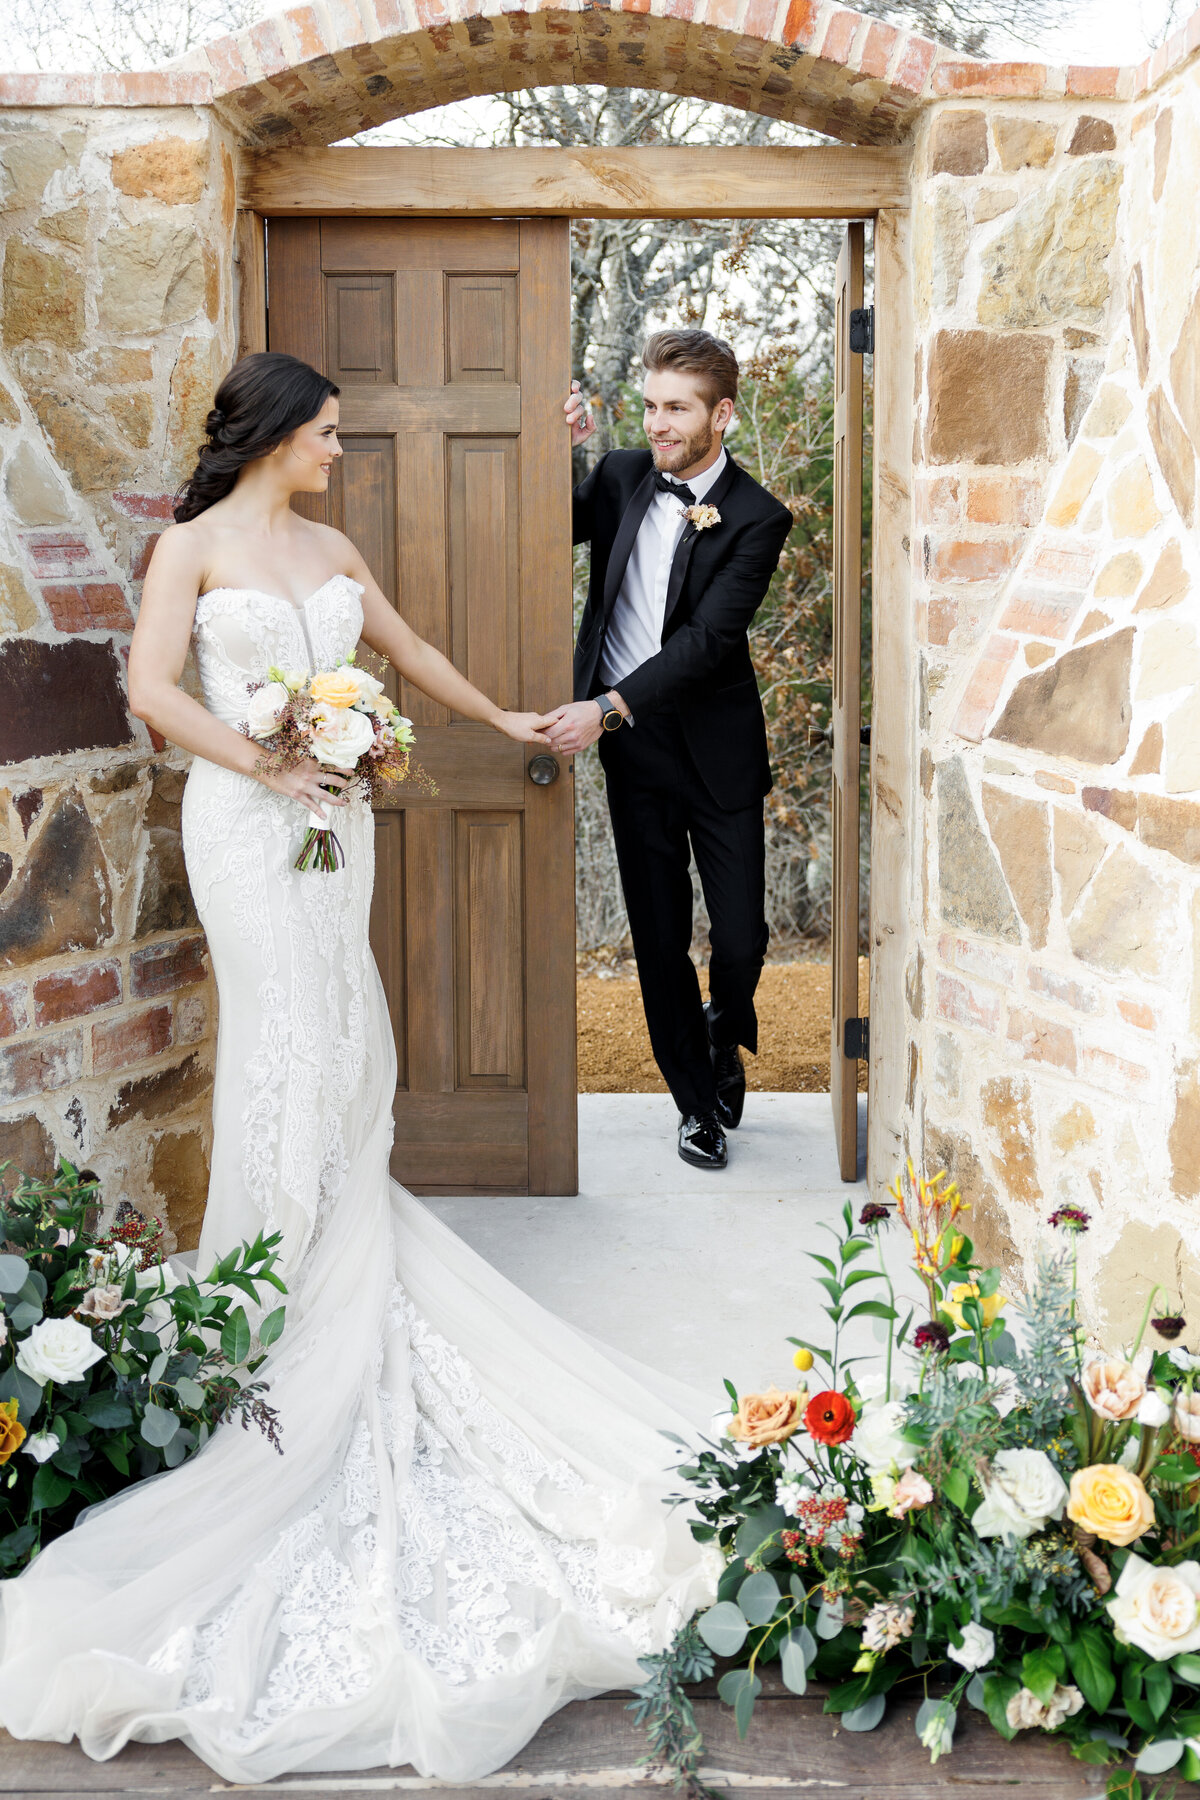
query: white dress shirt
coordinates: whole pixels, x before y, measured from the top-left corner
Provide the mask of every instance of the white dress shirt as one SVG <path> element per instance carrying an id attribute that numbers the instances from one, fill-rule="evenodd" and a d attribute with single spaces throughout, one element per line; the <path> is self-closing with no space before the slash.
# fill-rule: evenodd
<path id="1" fill-rule="evenodd" d="M 687 504 L 656 488 L 638 532 L 608 624 L 600 671 L 607 688 L 619 690 L 621 680 L 661 650 L 668 584 L 674 555 L 686 522 Z M 726 467 L 727 458 L 723 447 L 712 466 L 685 482 L 699 504 Z M 667 479 L 678 484 L 678 478 L 668 475 Z"/>

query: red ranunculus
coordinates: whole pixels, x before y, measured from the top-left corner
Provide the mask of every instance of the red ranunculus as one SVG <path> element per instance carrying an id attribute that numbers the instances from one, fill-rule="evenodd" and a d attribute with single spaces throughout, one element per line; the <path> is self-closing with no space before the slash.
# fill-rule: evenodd
<path id="1" fill-rule="evenodd" d="M 805 1426 L 814 1439 L 825 1445 L 837 1445 L 849 1440 L 856 1425 L 856 1415 L 852 1404 L 846 1396 L 835 1391 L 817 1393 L 810 1401 L 804 1415 Z"/>

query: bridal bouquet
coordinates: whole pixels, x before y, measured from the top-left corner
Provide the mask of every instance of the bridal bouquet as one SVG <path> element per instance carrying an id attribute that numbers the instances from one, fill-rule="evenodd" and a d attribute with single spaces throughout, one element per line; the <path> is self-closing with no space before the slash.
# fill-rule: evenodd
<path id="1" fill-rule="evenodd" d="M 796 1385 L 731 1399 L 720 1436 L 682 1465 L 697 1538 L 714 1546 L 722 1564 L 715 1604 L 688 1623 L 667 1655 L 643 1662 L 648 1681 L 633 1704 L 680 1780 L 696 1791 L 700 1741 L 683 1683 L 712 1674 L 716 1657 L 730 1660 L 717 1688 L 746 1734 L 767 1664 L 799 1695 L 813 1676 L 829 1685 L 824 1707 L 849 1731 L 869 1731 L 884 1717 L 889 1691 L 901 1684 L 923 1690 L 916 1730 L 934 1761 L 951 1750 L 960 1706 L 978 1707 L 1005 1739 L 1030 1730 L 1061 1737 L 1082 1762 L 1108 1767 L 1108 1794 L 1138 1800 L 1141 1774 L 1200 1779 L 1200 1357 L 1180 1345 L 1186 1321 L 1171 1308 L 1152 1318 L 1161 1289 L 1151 1289 L 1135 1342 L 1118 1350 L 1091 1346 L 1077 1316 L 1076 1247 L 1089 1215 L 1064 1205 L 1048 1221 L 1062 1235 L 1021 1307 L 1001 1293 L 999 1271 L 975 1264 L 961 1197 L 943 1175 L 918 1179 L 909 1166 L 909 1183 L 893 1187 L 894 1206 L 867 1204 L 856 1224 L 847 1205 L 828 1254 L 811 1254 L 828 1299 L 822 1344 L 793 1338 Z M 894 1216 L 911 1238 L 924 1304 L 901 1321 L 879 1236 Z M 852 1319 L 881 1320 L 887 1339 L 876 1368 L 845 1359 L 840 1342 Z"/>
<path id="2" fill-rule="evenodd" d="M 375 805 L 385 786 L 410 778 L 411 721 L 403 717 L 385 693 L 383 682 L 348 658 L 332 668 L 309 674 L 271 667 L 267 681 L 252 685 L 245 734 L 263 744 L 267 753 L 258 767 L 280 772 L 311 758 L 354 779 Z M 327 872 L 342 866 L 345 854 L 333 829 L 311 811 L 296 869 L 314 868 Z"/>
<path id="3" fill-rule="evenodd" d="M 264 1352 L 284 1328 L 284 1307 L 278 1306 L 252 1327 L 238 1292 L 257 1304 L 260 1288 L 286 1292 L 276 1271 L 278 1234 L 241 1245 L 221 1260 L 204 1280 L 180 1279 L 162 1257 L 162 1226 L 122 1202 L 110 1229 L 97 1231 L 97 1178 L 62 1162 L 52 1181 L 23 1178 L 0 1202 L 0 1574 L 13 1576 L 49 1541 L 67 1531 L 81 1511 L 145 1477 L 179 1464 L 205 1443 L 218 1423 L 236 1417 L 256 1425 L 279 1450 L 278 1417 L 265 1400 L 266 1384 L 252 1380 Z"/>

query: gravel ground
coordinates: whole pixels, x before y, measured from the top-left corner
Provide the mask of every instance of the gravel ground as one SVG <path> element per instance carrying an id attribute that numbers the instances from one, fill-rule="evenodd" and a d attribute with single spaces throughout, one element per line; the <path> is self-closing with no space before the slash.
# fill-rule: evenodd
<path id="1" fill-rule="evenodd" d="M 829 1088 L 830 970 L 828 962 L 769 963 L 763 970 L 756 998 L 759 1021 L 759 1055 L 746 1058 L 748 1088 L 775 1092 L 827 1092 Z M 577 981 L 579 1092 L 663 1092 L 665 1087 L 652 1058 L 636 976 L 621 964 L 614 973 L 581 973 Z M 859 962 L 860 1009 L 867 1010 L 867 959 Z M 707 969 L 699 969 L 702 991 L 707 992 Z M 860 1087 L 865 1086 L 865 1065 L 860 1065 Z"/>

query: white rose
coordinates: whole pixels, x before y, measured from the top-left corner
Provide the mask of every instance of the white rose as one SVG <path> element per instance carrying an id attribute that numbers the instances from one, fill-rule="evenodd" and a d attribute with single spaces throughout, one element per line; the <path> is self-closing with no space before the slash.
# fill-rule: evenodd
<path id="1" fill-rule="evenodd" d="M 1155 1567 L 1131 1552 L 1116 1583 L 1114 1595 L 1106 1604 L 1120 1640 L 1130 1642 L 1158 1661 L 1200 1649 L 1200 1563 L 1188 1560 L 1173 1567 Z"/>
<path id="2" fill-rule="evenodd" d="M 23 1453 L 30 1455 L 39 1464 L 43 1463 L 53 1456 L 60 1447 L 58 1438 L 55 1433 L 49 1430 L 42 1430 L 36 1434 L 29 1436 L 22 1446 Z"/>
<path id="3" fill-rule="evenodd" d="M 41 1385 L 51 1382 L 70 1382 L 80 1379 L 88 1368 L 104 1357 L 104 1350 L 95 1341 L 90 1331 L 75 1319 L 70 1317 L 45 1319 L 34 1326 L 28 1337 L 18 1348 L 16 1360 L 22 1371 Z"/>
<path id="4" fill-rule="evenodd" d="M 1139 1406 L 1136 1416 L 1138 1422 L 1144 1426 L 1156 1429 L 1166 1424 L 1171 1416 L 1171 1407 L 1154 1389 L 1148 1389 Z"/>
<path id="5" fill-rule="evenodd" d="M 962 1628 L 962 1646 L 948 1645 L 947 1656 L 969 1670 L 976 1670 L 986 1667 L 992 1660 L 995 1650 L 994 1633 L 988 1628 L 973 1621 Z"/>
<path id="6" fill-rule="evenodd" d="M 919 1453 L 919 1447 L 908 1442 L 901 1434 L 905 1419 L 906 1408 L 901 1401 L 876 1401 L 865 1406 L 856 1424 L 851 1449 L 870 1475 L 887 1475 L 911 1466 Z"/>
<path id="7" fill-rule="evenodd" d="M 384 691 L 382 682 L 368 672 L 353 665 L 343 665 L 342 672 L 358 684 L 358 698 L 354 704 L 370 711 L 380 710 L 378 703 Z M 390 710 L 391 702 L 386 700 L 387 709 Z"/>
<path id="8" fill-rule="evenodd" d="M 8 1323 L 6 1318 L 0 1313 L 0 1347 L 8 1342 Z"/>
<path id="9" fill-rule="evenodd" d="M 1200 1356 L 1193 1355 L 1184 1346 L 1173 1346 L 1168 1353 L 1169 1360 L 1178 1368 L 1185 1372 L 1194 1371 L 1200 1369 Z"/>
<path id="10" fill-rule="evenodd" d="M 282 711 L 291 697 L 287 687 L 281 681 L 270 681 L 250 695 L 247 710 L 247 722 L 250 733 L 256 738 L 267 738 L 277 729 Z"/>
<path id="11" fill-rule="evenodd" d="M 990 1477 L 985 1486 L 983 1503 L 975 1513 L 972 1521 L 977 1535 L 984 1537 L 1001 1536 L 1023 1539 L 1044 1528 L 1049 1520 L 1061 1518 L 1069 1490 L 1047 1455 L 1038 1449 L 1020 1448 L 1001 1450 L 992 1460 Z"/>
<path id="12" fill-rule="evenodd" d="M 353 708 L 335 708 L 319 705 L 314 707 L 311 717 L 311 738 L 313 754 L 321 763 L 345 772 L 352 771 L 360 758 L 374 743 L 374 728 L 369 717 Z"/>
<path id="13" fill-rule="evenodd" d="M 133 1301 L 123 1300 L 121 1287 L 116 1285 L 105 1285 L 90 1288 L 75 1311 L 79 1318 L 99 1322 L 107 1322 L 119 1316 Z"/>

